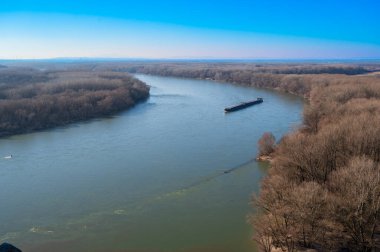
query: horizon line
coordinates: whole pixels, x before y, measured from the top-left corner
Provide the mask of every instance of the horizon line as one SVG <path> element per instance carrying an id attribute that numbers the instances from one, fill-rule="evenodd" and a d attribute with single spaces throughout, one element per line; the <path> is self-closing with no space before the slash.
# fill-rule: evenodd
<path id="1" fill-rule="evenodd" d="M 199 57 L 194 58 L 188 57 L 175 57 L 161 58 L 159 57 L 155 58 L 133 57 L 53 57 L 49 58 L 0 58 L 0 62 L 9 61 L 366 61 L 364 60 L 373 61 L 380 61 L 380 58 L 375 57 L 339 58 L 282 58 L 243 58 L 205 57 Z"/>

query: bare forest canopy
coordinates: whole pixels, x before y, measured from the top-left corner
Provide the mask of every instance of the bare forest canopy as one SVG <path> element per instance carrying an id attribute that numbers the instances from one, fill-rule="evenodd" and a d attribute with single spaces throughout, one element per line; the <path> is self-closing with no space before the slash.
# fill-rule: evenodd
<path id="1" fill-rule="evenodd" d="M 80 69 L 72 70 L 48 70 L 42 71 L 31 68 L 13 67 L 0 69 L 0 136 L 15 134 L 44 129 L 102 116 L 110 115 L 129 108 L 138 102 L 146 99 L 149 95 L 149 87 L 142 82 L 132 77 L 126 73 L 121 73 L 101 71 L 92 71 Z"/>
<path id="2" fill-rule="evenodd" d="M 310 102 L 305 108 L 302 128 L 284 137 L 278 145 L 274 153 L 275 157 L 268 176 L 262 183 L 260 196 L 253 198 L 258 212 L 251 218 L 257 234 L 255 238 L 263 252 L 278 249 L 285 251 L 297 251 L 310 248 L 321 251 L 373 251 L 380 248 L 380 80 L 380 76 L 373 75 L 361 76 L 323 75 L 312 77 L 311 85 L 301 79 L 300 84 L 310 86 Z"/>
<path id="3" fill-rule="evenodd" d="M 98 69 L 122 72 L 141 73 L 154 75 L 204 79 L 233 83 L 245 86 L 251 86 L 268 88 L 291 93 L 306 97 L 309 97 L 313 83 L 320 82 L 321 77 L 325 79 L 332 75 L 364 75 L 380 71 L 380 64 L 362 64 L 358 65 L 350 64 L 281 64 L 225 63 L 107 63 L 92 67 Z"/>

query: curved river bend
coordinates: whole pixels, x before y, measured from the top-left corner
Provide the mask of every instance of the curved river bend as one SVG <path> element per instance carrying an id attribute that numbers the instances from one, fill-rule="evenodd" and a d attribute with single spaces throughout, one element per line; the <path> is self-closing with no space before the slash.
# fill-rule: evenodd
<path id="1" fill-rule="evenodd" d="M 265 165 L 252 161 L 257 151 L 257 141 L 264 131 L 272 131 L 278 139 L 300 122 L 303 100 L 295 96 L 262 89 L 248 88 L 208 81 L 138 75 L 135 76 L 151 86 L 151 96 L 147 102 L 116 116 L 44 131 L 0 139 L 0 157 L 13 155 L 12 159 L 0 158 L 0 203 L 0 240 L 14 243 L 25 251 L 215 251 L 254 251 L 251 235 L 251 228 L 246 222 L 246 216 L 250 211 L 249 201 L 252 192 L 258 191 L 260 180 L 266 173 Z M 229 114 L 224 114 L 224 107 L 263 96 L 265 103 Z M 233 168 L 237 168 L 228 173 L 223 172 Z"/>

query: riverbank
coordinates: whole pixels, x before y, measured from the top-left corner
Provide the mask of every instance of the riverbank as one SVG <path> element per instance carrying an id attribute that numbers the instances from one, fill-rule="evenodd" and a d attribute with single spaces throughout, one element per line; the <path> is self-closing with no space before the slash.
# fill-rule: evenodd
<path id="1" fill-rule="evenodd" d="M 369 74 L 380 70 L 380 64 L 330 64 L 292 63 L 288 64 L 284 63 L 264 63 L 260 64 L 256 63 L 204 63 L 196 62 L 190 63 L 150 62 L 134 63 L 110 63 L 100 64 L 96 67 L 103 70 L 110 70 L 120 72 L 140 73 L 154 75 L 209 80 L 220 82 L 232 83 L 243 86 L 251 87 L 268 88 L 301 96 L 309 99 L 312 88 L 315 83 L 322 84 L 333 76 L 344 77 Z"/>
<path id="2" fill-rule="evenodd" d="M 149 94 L 149 87 L 144 83 L 124 73 L 118 73 L 82 70 L 78 69 L 69 71 L 61 70 L 40 71 L 32 68 L 11 67 L 0 70 L 0 136 L 6 136 L 51 128 L 77 122 L 110 115 L 123 111 L 148 98 Z"/>
<path id="3" fill-rule="evenodd" d="M 304 110 L 303 126 L 298 130 L 287 135 L 277 146 L 269 176 L 263 180 L 260 196 L 253 201 L 257 209 L 252 221 L 256 231 L 255 239 L 263 251 L 272 251 L 276 249 L 291 251 L 310 249 L 334 250 L 345 249 L 356 251 L 369 251 L 379 247 L 379 232 L 380 191 L 378 186 L 380 182 L 380 127 L 380 79 L 374 76 L 331 76 L 322 78 L 312 86 L 309 105 Z"/>
<path id="4" fill-rule="evenodd" d="M 273 160 L 273 156 L 267 155 L 260 155 L 254 160 L 262 162 L 267 162 L 271 163 Z"/>
<path id="5" fill-rule="evenodd" d="M 268 177 L 263 180 L 260 196 L 254 200 L 256 215 L 251 219 L 256 231 L 255 239 L 263 251 L 270 251 L 277 249 L 288 251 L 321 248 L 328 250 L 348 249 L 362 251 L 369 251 L 379 247 L 380 241 L 379 217 L 380 207 L 380 193 L 378 185 L 380 181 L 380 127 L 380 80 L 376 75 L 322 74 L 262 74 L 236 70 L 229 72 L 225 70 L 214 71 L 213 75 L 204 75 L 209 69 L 198 69 L 182 67 L 148 66 L 134 71 L 174 76 L 211 79 L 221 79 L 243 85 L 269 88 L 296 94 L 309 99 L 310 103 L 305 109 L 302 127 L 282 139 L 277 147 Z M 341 211 L 346 213 L 343 217 Z"/>

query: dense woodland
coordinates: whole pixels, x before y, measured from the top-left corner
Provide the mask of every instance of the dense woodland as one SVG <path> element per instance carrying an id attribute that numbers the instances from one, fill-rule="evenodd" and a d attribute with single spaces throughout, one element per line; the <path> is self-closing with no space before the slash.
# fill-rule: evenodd
<path id="1" fill-rule="evenodd" d="M 147 98 L 149 94 L 149 87 L 140 81 L 124 73 L 107 72 L 82 70 L 70 71 L 41 71 L 30 68 L 12 67 L 0 69 L 0 136 L 22 133 L 37 130 L 44 129 L 101 116 L 109 115 L 128 108 L 139 102 Z"/>
<path id="2" fill-rule="evenodd" d="M 254 204 L 260 210 L 251 218 L 257 232 L 255 238 L 263 251 L 271 251 L 276 248 L 285 251 L 298 251 L 305 248 L 311 248 L 321 251 L 337 251 L 343 249 L 351 251 L 370 251 L 380 247 L 380 107 L 380 78 L 375 76 L 348 77 L 344 76 L 325 76 L 313 83 L 310 95 L 310 104 L 304 109 L 304 124 L 301 129 L 284 137 L 276 148 L 274 160 L 268 176 L 263 182 L 260 195 L 254 199 Z"/>

